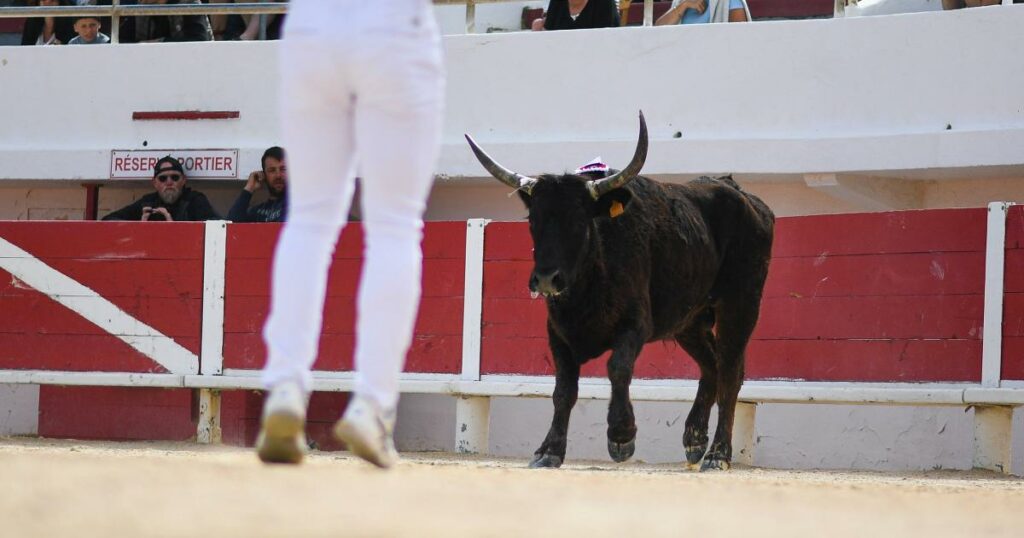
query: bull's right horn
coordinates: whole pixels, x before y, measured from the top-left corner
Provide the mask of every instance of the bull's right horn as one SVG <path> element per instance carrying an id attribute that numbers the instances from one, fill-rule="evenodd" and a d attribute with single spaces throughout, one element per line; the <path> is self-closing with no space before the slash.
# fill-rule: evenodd
<path id="1" fill-rule="evenodd" d="M 527 195 L 531 194 L 537 180 L 533 178 L 519 174 L 504 167 L 497 163 L 485 152 L 477 145 L 470 135 L 466 134 L 465 137 L 478 160 L 491 175 L 503 183 L 511 187 L 525 191 Z"/>
<path id="2" fill-rule="evenodd" d="M 599 180 L 588 181 L 586 186 L 595 200 L 610 191 L 625 185 L 637 177 L 645 162 L 648 150 L 648 135 L 646 123 L 642 110 L 639 114 L 640 131 L 634 156 L 629 164 L 621 171 L 609 177 Z"/>

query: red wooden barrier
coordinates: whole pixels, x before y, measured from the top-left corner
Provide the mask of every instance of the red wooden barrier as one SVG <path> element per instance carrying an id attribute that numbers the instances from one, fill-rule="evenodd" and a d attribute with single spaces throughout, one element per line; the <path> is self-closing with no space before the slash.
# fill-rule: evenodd
<path id="1" fill-rule="evenodd" d="M 408 357 L 406 371 L 421 373 L 459 373 L 461 364 L 466 226 L 461 222 L 427 223 L 423 245 L 424 259 L 423 294 L 412 347 Z M 229 226 L 228 233 L 225 300 L 224 368 L 257 369 L 263 366 L 266 353 L 260 333 L 268 312 L 269 301 L 270 262 L 280 225 L 242 224 Z M 355 300 L 361 265 L 363 239 L 361 225 L 354 223 L 347 227 L 336 249 L 329 279 L 319 357 L 315 365 L 316 370 L 343 371 L 351 370 L 354 343 Z"/>
<path id="2" fill-rule="evenodd" d="M 1007 215 L 1006 232 L 1003 320 L 1002 380 L 1024 380 L 1024 206 L 1017 205 L 1010 208 Z"/>
<path id="3" fill-rule="evenodd" d="M 748 350 L 747 375 L 749 379 L 783 378 L 827 381 L 980 381 L 986 223 L 985 209 L 969 209 L 779 218 L 772 263 L 758 326 Z M 525 223 L 492 223 L 486 230 L 482 352 L 481 371 L 490 374 L 552 374 L 553 369 L 546 341 L 544 302 L 530 299 L 526 285 L 531 267 L 530 240 Z M 637 378 L 696 378 L 697 366 L 673 343 L 647 345 L 635 369 Z M 584 366 L 584 376 L 604 376 L 604 360 L 595 360 Z"/>
<path id="4" fill-rule="evenodd" d="M 153 226 L 132 223 L 58 222 L 0 222 L 0 236 L 60 273 L 91 289 L 126 313 L 169 337 L 195 355 L 199 352 L 203 283 L 203 226 L 195 223 L 169 223 Z M 122 372 L 167 372 L 164 368 L 121 340 L 86 320 L 80 315 L 20 281 L 0 267 L 0 369 L 29 369 Z"/>

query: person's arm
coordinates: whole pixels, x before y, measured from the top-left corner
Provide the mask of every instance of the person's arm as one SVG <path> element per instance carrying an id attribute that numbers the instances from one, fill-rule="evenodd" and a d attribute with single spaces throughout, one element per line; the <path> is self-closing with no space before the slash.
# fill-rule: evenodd
<path id="1" fill-rule="evenodd" d="M 213 39 L 212 30 L 209 19 L 207 15 L 187 15 L 182 17 L 182 36 L 170 36 L 166 41 L 210 41 Z M 187 0 L 179 3 L 184 4 L 202 4 L 201 0 Z"/>
<path id="2" fill-rule="evenodd" d="M 728 22 L 748 22 L 746 12 L 742 7 L 737 9 L 732 9 L 729 11 Z"/>
<path id="3" fill-rule="evenodd" d="M 668 25 L 675 25 L 679 23 L 688 9 L 692 9 L 699 13 L 703 13 L 707 7 L 706 0 L 684 0 L 676 6 L 670 9 L 655 21 L 655 26 Z"/>
<path id="4" fill-rule="evenodd" d="M 103 217 L 102 220 L 107 221 L 140 221 L 142 218 L 142 207 L 148 204 L 144 197 L 118 210 L 112 212 Z"/>
<path id="5" fill-rule="evenodd" d="M 555 30 L 562 29 L 557 27 L 559 20 L 561 11 L 560 10 L 564 4 L 564 9 L 567 13 L 568 9 L 567 4 L 568 0 L 550 0 L 544 16 L 543 30 Z"/>
<path id="6" fill-rule="evenodd" d="M 239 194 L 229 211 L 226 219 L 233 222 L 250 222 L 248 214 L 249 205 L 253 196 L 252 192 L 244 188 Z"/>

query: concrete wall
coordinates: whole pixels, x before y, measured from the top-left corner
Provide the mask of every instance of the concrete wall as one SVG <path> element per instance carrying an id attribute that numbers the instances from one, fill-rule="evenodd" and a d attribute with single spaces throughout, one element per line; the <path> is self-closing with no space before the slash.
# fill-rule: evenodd
<path id="1" fill-rule="evenodd" d="M 615 166 L 628 160 L 636 140 L 636 110 L 645 110 L 651 134 L 651 150 L 645 172 L 665 181 L 683 181 L 700 174 L 733 172 L 742 184 L 769 183 L 771 187 L 754 187 L 787 214 L 983 203 L 971 192 L 951 197 L 931 193 L 929 182 L 986 180 L 993 200 L 1018 195 L 1012 183 L 1024 177 L 1024 114 L 1017 89 L 1024 85 L 1019 53 L 1024 43 L 1024 5 L 891 16 L 686 27 L 627 28 L 586 31 L 447 36 L 448 100 L 436 203 L 449 209 L 431 211 L 431 216 L 461 219 L 464 191 L 449 193 L 447 186 L 476 185 L 484 173 L 465 145 L 462 133 L 471 132 L 499 161 L 526 174 L 565 171 L 600 155 Z M 111 149 L 239 148 L 242 172 L 255 168 L 264 147 L 281 143 L 275 101 L 276 43 L 213 43 L 64 48 L 0 47 L 0 181 L 22 191 L 5 191 L 0 218 L 36 218 L 45 209 L 75 209 L 62 192 L 41 205 L 42 190 L 59 188 L 51 182 L 26 186 L 21 180 L 83 181 L 109 178 Z M 132 112 L 156 110 L 238 110 L 240 119 L 214 121 L 132 121 Z M 832 186 L 806 180 L 813 173 L 835 174 Z M 35 216 L 11 207 L 15 204 L 38 207 Z M 182 84 L 169 84 L 166 72 L 179 74 Z"/>

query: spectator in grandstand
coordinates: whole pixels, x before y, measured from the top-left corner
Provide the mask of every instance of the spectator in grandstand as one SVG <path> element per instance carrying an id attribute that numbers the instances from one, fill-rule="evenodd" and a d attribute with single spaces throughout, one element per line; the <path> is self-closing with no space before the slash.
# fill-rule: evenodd
<path id="1" fill-rule="evenodd" d="M 214 38 L 218 40 L 259 40 L 260 22 L 260 17 L 256 15 L 243 15 L 233 14 L 231 15 L 217 15 L 211 16 Z M 281 31 L 284 19 L 283 15 L 269 14 L 264 16 L 266 20 L 266 40 L 272 40 L 280 39 Z M 248 2 L 252 0 L 210 0 L 210 3 L 230 3 Z M 287 0 L 271 0 L 275 2 L 283 2 Z"/>
<path id="2" fill-rule="evenodd" d="M 204 195 L 185 186 L 187 179 L 181 163 L 175 158 L 169 155 L 158 160 L 154 168 L 154 175 L 152 181 L 155 191 L 142 197 L 132 204 L 106 215 L 102 220 L 147 221 L 200 221 L 221 219 Z"/>
<path id="3" fill-rule="evenodd" d="M 996 5 L 1002 4 L 1002 0 L 942 0 L 943 10 L 949 10 Z"/>
<path id="4" fill-rule="evenodd" d="M 74 19 L 69 17 L 39 17 L 26 19 L 22 35 L 21 45 L 58 45 L 67 43 L 75 37 Z M 26 2 L 19 2 L 14 5 L 48 7 L 71 6 L 70 0 L 31 0 Z"/>
<path id="5" fill-rule="evenodd" d="M 71 0 L 71 3 L 80 6 L 108 6 L 112 5 L 112 0 Z M 111 21 L 110 17 L 100 17 L 100 32 L 109 36 L 111 33 Z"/>
<path id="6" fill-rule="evenodd" d="M 746 22 L 752 20 L 746 0 L 674 0 L 672 7 L 655 22 L 655 26 L 662 25 L 689 24 L 731 22 Z"/>
<path id="7" fill-rule="evenodd" d="M 125 43 L 200 41 L 210 41 L 214 38 L 208 15 L 179 15 L 126 17 L 121 19 L 120 34 L 120 42 Z M 120 3 L 124 5 L 135 4 L 202 4 L 201 0 L 125 0 Z"/>
<path id="8" fill-rule="evenodd" d="M 68 44 L 71 45 L 81 45 L 106 44 L 110 43 L 110 38 L 100 31 L 101 22 L 98 17 L 87 16 L 89 17 L 76 17 L 74 25 L 74 29 L 77 34 Z"/>
<path id="9" fill-rule="evenodd" d="M 564 30 L 615 27 L 620 25 L 619 14 L 615 0 L 550 0 L 545 16 L 534 20 L 531 26 L 532 30 Z"/>
<path id="10" fill-rule="evenodd" d="M 287 165 L 284 151 L 281 147 L 275 146 L 266 150 L 261 159 L 261 171 L 254 171 L 250 174 L 244 187 L 228 213 L 227 219 L 234 222 L 283 222 L 286 216 L 287 202 L 286 196 L 287 178 Z M 269 200 L 249 208 L 253 194 L 261 185 L 265 185 L 269 196 Z"/>

